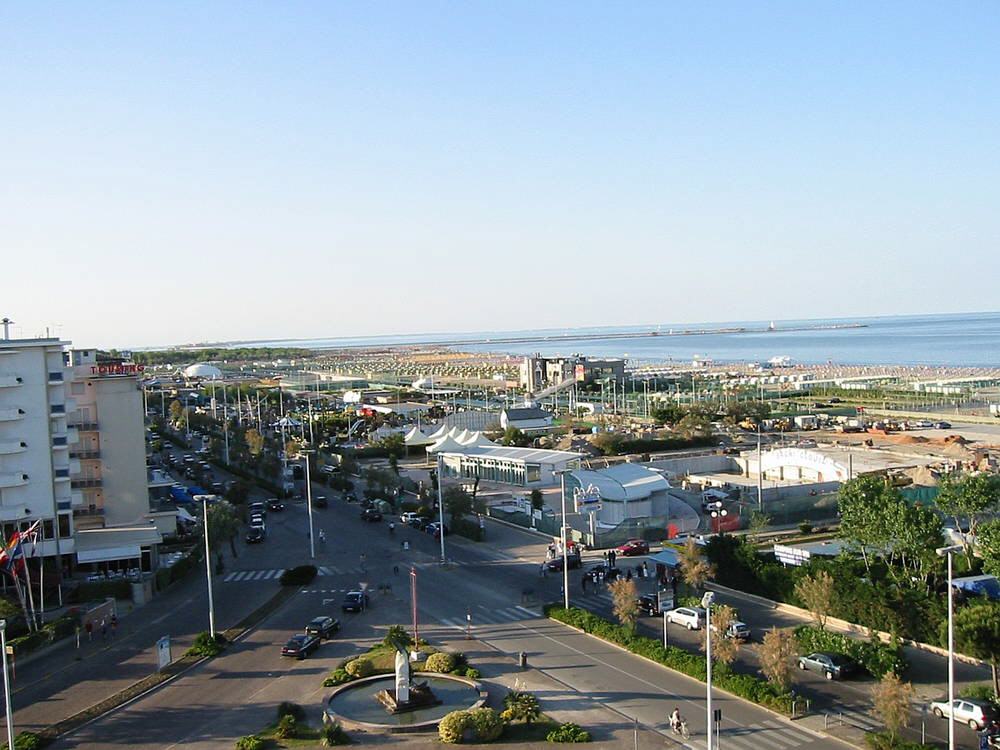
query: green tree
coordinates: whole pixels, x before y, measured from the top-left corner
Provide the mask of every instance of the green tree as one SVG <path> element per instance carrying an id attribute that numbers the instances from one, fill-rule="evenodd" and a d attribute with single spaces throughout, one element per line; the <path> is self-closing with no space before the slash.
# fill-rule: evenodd
<path id="1" fill-rule="evenodd" d="M 944 513 L 951 516 L 954 520 L 956 529 L 960 529 L 967 524 L 969 535 L 976 537 L 978 527 L 986 514 L 1000 510 L 1000 477 L 985 473 L 965 474 L 958 480 L 947 475 L 941 482 L 939 494 L 936 500 L 937 507 Z M 971 567 L 972 561 L 972 548 L 969 542 L 965 540 L 964 545 L 967 558 Z"/>
<path id="2" fill-rule="evenodd" d="M 754 510 L 750 512 L 747 530 L 747 535 L 753 543 L 759 542 L 760 538 L 767 530 L 770 526 L 771 522 L 771 517 L 765 513 L 759 510 Z"/>
<path id="3" fill-rule="evenodd" d="M 170 418 L 174 425 L 177 426 L 181 425 L 184 421 L 185 410 L 180 401 L 175 399 L 169 405 L 169 412 Z"/>
<path id="4" fill-rule="evenodd" d="M 687 439 L 710 437 L 712 434 L 712 427 L 710 417 L 692 411 L 683 417 L 676 425 L 676 430 L 682 434 Z"/>
<path id="5" fill-rule="evenodd" d="M 543 494 L 539 489 L 535 488 L 530 491 L 530 497 L 531 507 L 535 510 L 541 510 L 544 506 Z"/>
<path id="6" fill-rule="evenodd" d="M 218 501 L 208 506 L 208 515 L 207 519 L 210 547 L 215 550 L 225 542 L 229 542 L 233 558 L 238 557 L 235 545 L 235 540 L 240 528 L 240 520 L 233 505 L 226 501 Z"/>
<path id="7" fill-rule="evenodd" d="M 688 538 L 687 543 L 680 550 L 678 554 L 679 570 L 685 582 L 694 590 L 699 590 L 710 577 L 714 576 L 714 567 L 706 560 L 693 538 Z"/>
<path id="8" fill-rule="evenodd" d="M 377 444 L 379 448 L 384 449 L 390 459 L 394 458 L 398 460 L 405 454 L 405 446 L 404 435 L 397 433 L 393 433 L 381 439 Z"/>
<path id="9" fill-rule="evenodd" d="M 761 671 L 769 682 L 782 690 L 786 690 L 791 683 L 792 661 L 796 654 L 794 638 L 788 630 L 781 630 L 774 626 L 764 634 L 758 654 Z"/>
<path id="10" fill-rule="evenodd" d="M 731 625 L 737 621 L 736 611 L 728 605 L 718 605 L 711 608 L 712 630 L 710 634 L 712 649 L 713 662 L 728 665 L 734 661 L 738 653 L 739 643 L 735 638 L 726 637 Z M 705 643 L 703 642 L 701 648 L 705 651 Z"/>
<path id="11" fill-rule="evenodd" d="M 457 485 L 453 485 L 444 489 L 442 495 L 445 509 L 450 515 L 454 522 L 471 513 L 474 505 L 471 497 L 467 491 L 462 487 Z"/>
<path id="12" fill-rule="evenodd" d="M 954 615 L 954 634 L 958 650 L 966 654 L 989 662 L 991 667 L 994 695 L 1000 696 L 1000 679 L 998 679 L 998 667 L 1000 667 L 1000 602 L 986 601 L 961 608 Z"/>
<path id="13" fill-rule="evenodd" d="M 894 489 L 889 487 L 883 477 L 872 475 L 864 475 L 844 483 L 838 494 L 838 508 L 841 519 L 841 536 L 860 551 L 867 571 L 870 573 L 871 556 L 885 550 L 889 541 L 889 531 L 888 516 L 890 507 L 894 504 L 893 494 L 899 495 Z"/>
<path id="14" fill-rule="evenodd" d="M 250 486 L 245 480 L 235 480 L 229 487 L 225 495 L 226 499 L 231 503 L 237 505 L 245 504 L 249 496 Z"/>
<path id="15" fill-rule="evenodd" d="M 604 431 L 596 435 L 592 441 L 593 446 L 599 450 L 602 455 L 614 456 L 618 455 L 622 452 L 625 439 L 622 434 L 615 432 L 610 432 Z"/>
<path id="16" fill-rule="evenodd" d="M 983 560 L 983 568 L 985 573 L 1000 577 L 1000 519 L 981 524 L 977 538 L 977 545 L 978 551 Z"/>
<path id="17" fill-rule="evenodd" d="M 651 410 L 650 415 L 655 422 L 659 424 L 672 425 L 682 419 L 685 413 L 684 409 L 674 402 L 665 402 L 660 403 Z"/>
<path id="18" fill-rule="evenodd" d="M 532 442 L 532 438 L 524 433 L 516 427 L 510 426 L 505 429 L 501 439 L 502 444 L 506 446 L 521 447 L 529 447 Z"/>

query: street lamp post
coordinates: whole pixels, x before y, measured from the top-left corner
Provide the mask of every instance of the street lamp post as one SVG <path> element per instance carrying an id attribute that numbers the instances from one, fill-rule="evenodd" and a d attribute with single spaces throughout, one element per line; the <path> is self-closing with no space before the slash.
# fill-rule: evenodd
<path id="1" fill-rule="evenodd" d="M 308 522 L 309 522 L 310 555 L 311 559 L 315 559 L 315 547 L 314 524 L 312 508 L 312 498 L 310 472 L 309 451 L 302 451 L 304 459 Z"/>
<path id="2" fill-rule="evenodd" d="M 14 740 L 13 717 L 11 693 L 9 681 L 7 658 L 7 651 L 5 629 L 6 631 L 6 620 L 0 620 L 0 650 L 2 652 L 3 679 L 5 695 L 6 719 L 6 726 L 8 742 L 8 748 L 14 748 Z"/>
<path id="3" fill-rule="evenodd" d="M 442 564 L 446 563 L 445 544 L 445 535 L 443 497 L 443 468 L 442 453 L 437 453 L 437 479 L 438 491 L 439 521 L 440 555 Z"/>
<path id="4" fill-rule="evenodd" d="M 954 707 L 954 639 L 953 616 L 953 567 L 952 556 L 963 549 L 961 545 L 954 545 L 939 548 L 935 551 L 938 555 L 946 557 L 947 563 L 948 591 L 947 595 L 948 633 L 948 704 L 949 710 L 948 721 L 948 750 L 955 750 Z"/>
<path id="5" fill-rule="evenodd" d="M 707 750 L 713 750 L 712 734 L 713 713 L 712 706 L 712 666 L 711 643 L 711 616 L 710 609 L 715 597 L 714 592 L 709 591 L 704 594 L 701 603 L 706 612 L 706 708 L 707 719 L 706 724 L 706 744 Z"/>
<path id="6" fill-rule="evenodd" d="M 566 495 L 565 476 L 570 470 L 559 470 L 555 472 L 560 476 L 561 506 L 561 539 L 563 559 L 563 588 L 564 608 L 568 610 L 570 606 L 569 592 L 568 553 L 568 539 L 566 517 Z"/>
<path id="7" fill-rule="evenodd" d="M 215 627 L 215 619 L 210 549 L 209 538 L 209 528 L 207 508 L 207 495 L 203 497 L 203 517 L 206 563 L 210 634 L 213 640 L 216 634 Z"/>

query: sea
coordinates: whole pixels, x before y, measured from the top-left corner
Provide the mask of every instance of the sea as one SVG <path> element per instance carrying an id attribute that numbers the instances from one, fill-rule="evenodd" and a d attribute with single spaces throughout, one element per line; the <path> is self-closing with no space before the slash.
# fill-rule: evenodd
<path id="1" fill-rule="evenodd" d="M 634 326 L 409 334 L 351 338 L 295 339 L 233 342 L 231 346 L 275 346 L 317 349 L 424 344 L 448 345 L 460 342 L 460 350 L 551 356 L 578 354 L 594 357 L 624 357 L 636 363 L 689 362 L 696 357 L 720 362 L 764 362 L 775 357 L 788 357 L 793 364 L 885 365 L 1000 368 L 1000 312 L 920 315 L 825 319 L 658 324 Z M 633 338 L 601 338 L 605 336 L 657 331 L 659 335 Z M 741 332 L 676 334 L 683 331 L 733 329 L 747 329 Z M 499 343 L 497 339 L 530 338 L 534 341 Z M 587 336 L 586 340 L 559 340 L 567 336 Z"/>

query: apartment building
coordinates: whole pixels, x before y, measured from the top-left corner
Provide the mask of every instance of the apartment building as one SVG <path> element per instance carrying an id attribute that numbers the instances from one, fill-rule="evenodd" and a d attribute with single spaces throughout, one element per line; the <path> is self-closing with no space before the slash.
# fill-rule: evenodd
<path id="1" fill-rule="evenodd" d="M 75 552 L 72 519 L 73 508 L 82 506 L 83 494 L 73 487 L 71 477 L 81 470 L 79 460 L 70 457 L 70 450 L 77 440 L 77 430 L 69 425 L 68 414 L 76 408 L 67 394 L 63 353 L 66 342 L 53 338 L 29 339 L 0 339 L 0 519 L 5 540 L 17 529 L 23 529 L 40 519 L 42 535 L 37 555 L 62 558 Z"/>

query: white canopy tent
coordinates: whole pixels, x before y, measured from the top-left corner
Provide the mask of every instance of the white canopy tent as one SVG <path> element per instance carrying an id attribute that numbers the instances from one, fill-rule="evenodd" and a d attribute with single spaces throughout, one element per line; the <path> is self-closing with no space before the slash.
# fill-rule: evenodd
<path id="1" fill-rule="evenodd" d="M 415 447 L 429 445 L 435 441 L 421 431 L 418 427 L 414 426 L 405 434 L 404 439 L 405 445 Z"/>
<path id="2" fill-rule="evenodd" d="M 462 452 L 465 447 L 449 435 L 445 436 L 426 449 L 428 453 L 436 454 L 440 452 Z"/>

